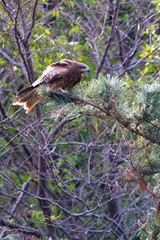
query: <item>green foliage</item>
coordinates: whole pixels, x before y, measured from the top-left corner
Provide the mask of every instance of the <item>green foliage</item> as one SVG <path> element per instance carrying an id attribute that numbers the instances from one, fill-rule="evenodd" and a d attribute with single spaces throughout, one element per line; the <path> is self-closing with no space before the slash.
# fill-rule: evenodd
<path id="1" fill-rule="evenodd" d="M 132 163 L 135 169 L 137 169 L 138 172 L 147 177 L 153 175 L 153 176 L 159 172 L 160 166 L 159 158 L 160 152 L 160 146 L 156 144 L 151 144 L 143 138 L 139 137 L 134 143 L 133 146 L 136 150 L 132 152 L 131 156 L 132 158 Z"/>
<path id="2" fill-rule="evenodd" d="M 45 221 L 45 217 L 43 216 L 43 212 L 42 211 L 38 211 L 32 210 L 31 213 L 31 217 L 33 222 L 37 223 L 41 223 Z"/>
<path id="3" fill-rule="evenodd" d="M 1 170 L 4 174 L 0 181 L 0 191 L 10 195 L 9 202 L 6 194 L 1 197 L 2 206 L 11 210 L 20 195 L 19 189 L 31 176 L 35 174 L 26 191 L 33 195 L 25 194 L 17 210 L 18 216 L 23 223 L 24 205 L 31 210 L 31 218 L 25 224 L 33 224 L 45 231 L 46 230 L 45 219 L 41 207 L 37 204 L 36 193 L 39 181 L 38 174 L 38 160 L 40 156 L 44 157 L 47 165 L 47 171 L 43 179 L 47 184 L 48 199 L 52 201 L 51 206 L 52 213 L 50 217 L 61 239 L 65 239 L 65 231 L 77 233 L 79 238 L 91 238 L 90 232 L 98 239 L 104 238 L 113 239 L 112 226 L 108 220 L 109 209 L 108 200 L 121 196 L 122 200 L 121 218 L 126 229 L 135 231 L 137 218 L 145 218 L 147 212 L 155 208 L 150 196 L 138 192 L 130 185 L 130 190 L 116 178 L 116 184 L 120 190 L 117 195 L 110 180 L 113 168 L 116 164 L 116 157 L 123 162 L 117 165 L 123 169 L 130 164 L 141 176 L 147 179 L 154 188 L 154 193 L 159 197 L 159 168 L 160 143 L 159 122 L 160 118 L 159 109 L 160 97 L 159 72 L 159 49 L 153 51 L 159 44 L 159 23 L 157 23 L 159 7 L 159 0 L 138 2 L 121 1 L 116 30 L 108 50 L 102 71 L 105 75 L 100 74 L 98 79 L 93 78 L 103 55 L 110 34 L 116 0 L 112 5 L 106 5 L 106 1 L 89 0 L 83 1 L 77 1 L 78 5 L 69 0 L 63 2 L 39 0 L 35 16 L 35 23 L 29 39 L 29 44 L 33 66 L 36 78 L 41 75 L 46 66 L 63 58 L 68 58 L 86 63 L 90 67 L 91 74 L 85 74 L 80 84 L 69 91 L 69 95 L 48 93 L 45 87 L 41 86 L 41 93 L 47 96 L 46 103 L 42 108 L 43 124 L 36 117 L 34 111 L 27 115 L 23 111 L 15 112 L 16 107 L 10 106 L 18 89 L 30 84 L 22 69 L 2 57 L 0 63 L 5 73 L 0 84 L 2 88 L 1 113 L 0 117 L 3 135 L 0 140 L 1 154 Z M 25 67 L 14 33 L 15 15 L 14 22 L 4 8 L 0 5 L 0 44 L 5 52 L 13 60 Z M 23 15 L 29 30 L 31 26 L 34 1 L 21 1 Z M 28 60 L 22 40 L 25 35 L 22 29 L 19 15 L 17 27 L 21 34 L 19 40 L 23 56 Z M 133 235 L 132 239 L 137 239 L 143 236 L 146 240 L 146 235 L 138 230 Z M 43 144 L 39 141 L 38 132 L 42 126 L 44 138 Z M 66 114 L 70 118 L 66 125 L 59 126 Z M 126 74 L 123 78 L 110 77 L 107 73 L 113 76 L 120 74 L 125 70 Z M 17 6 L 16 1 L 12 1 L 13 13 L 17 13 Z M 51 136 L 58 124 L 59 128 L 56 135 Z M 0 214 L 7 217 L 2 207 Z M 69 211 L 73 214 L 82 214 L 76 217 L 70 215 Z M 136 136 L 138 130 L 144 137 Z M 83 213 L 91 209 L 90 213 L 83 216 Z M 111 188 L 113 196 L 108 195 Z M 11 240 L 14 235 L 6 237 Z M 133 130 L 128 132 L 127 128 Z M 57 207 L 58 203 L 61 208 Z"/>
<path id="4" fill-rule="evenodd" d="M 51 101 L 50 104 L 54 113 L 55 118 L 59 113 L 68 114 L 74 114 L 75 118 L 81 115 L 95 116 L 96 117 L 105 118 L 108 113 L 106 109 L 110 108 L 114 118 L 114 108 L 119 113 L 122 119 L 125 119 L 132 128 L 137 128 L 142 133 L 154 139 L 159 144 L 149 144 L 149 142 L 139 137 L 135 143 L 136 153 L 132 156 L 133 166 L 140 172 L 145 175 L 154 175 L 160 167 L 159 160 L 160 150 L 159 146 L 160 140 L 159 124 L 160 120 L 159 108 L 160 104 L 160 83 L 156 80 L 149 84 L 141 84 L 141 86 L 134 91 L 132 89 L 132 81 L 126 81 L 126 79 L 120 79 L 116 77 L 111 78 L 100 75 L 100 79 L 92 79 L 89 83 L 85 83 L 72 89 L 69 93 L 70 96 L 82 99 L 83 103 L 83 107 L 79 100 L 79 105 L 75 105 L 70 98 L 66 100 L 65 96 L 60 96 L 60 99 L 55 98 L 55 95 L 50 95 L 49 97 Z M 70 155 L 69 161 L 73 164 L 72 159 Z M 120 137 L 120 132 L 118 134 Z"/>
<path id="5" fill-rule="evenodd" d="M 48 95 L 48 100 L 53 111 L 55 117 L 61 114 L 77 114 L 76 115 L 88 113 L 88 115 L 93 115 L 97 116 L 107 115 L 107 108 L 115 106 L 116 109 L 125 120 L 130 122 L 135 128 L 137 123 L 139 120 L 140 130 L 154 137 L 157 135 L 157 141 L 160 141 L 160 137 L 158 129 L 160 118 L 159 110 L 160 100 L 160 83 L 156 80 L 151 84 L 144 84 L 137 88 L 135 93 L 132 89 L 132 82 L 133 81 L 129 82 L 124 79 L 119 79 L 116 77 L 111 78 L 109 77 L 105 77 L 101 75 L 99 79 L 91 79 L 89 83 L 84 82 L 80 85 L 73 88 L 66 96 L 62 94 L 58 95 L 57 94 L 47 93 L 46 88 L 42 87 L 43 88 L 41 92 L 46 95 Z M 74 98 L 79 99 L 79 105 L 74 104 Z M 80 106 L 84 103 L 83 107 Z"/>
<path id="6" fill-rule="evenodd" d="M 146 37 L 147 35 L 147 39 L 150 39 L 150 42 L 148 42 L 144 41 L 142 47 L 141 54 L 140 52 L 139 57 L 143 57 L 147 56 L 146 61 L 145 67 L 141 70 L 139 70 L 142 77 L 143 78 L 148 79 L 146 78 L 151 79 L 155 76 L 160 76 L 159 67 L 159 62 L 158 60 L 160 55 L 160 51 L 159 48 L 155 51 L 152 50 L 160 44 L 160 39 L 158 34 L 159 24 L 155 23 L 152 24 L 148 25 L 143 33 Z M 153 0 L 154 6 L 156 9 L 156 11 L 159 11 L 159 0 L 157 1 L 158 0 L 154 1 Z"/>

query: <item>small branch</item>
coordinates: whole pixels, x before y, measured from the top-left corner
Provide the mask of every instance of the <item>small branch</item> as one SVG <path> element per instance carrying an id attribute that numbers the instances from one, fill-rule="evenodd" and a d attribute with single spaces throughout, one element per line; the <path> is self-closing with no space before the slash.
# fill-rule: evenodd
<path id="1" fill-rule="evenodd" d="M 43 239 L 45 235 L 41 230 L 36 228 L 36 229 L 32 227 L 29 227 L 24 225 L 18 224 L 14 222 L 10 222 L 4 219 L 5 218 L 0 218 L 0 225 L 8 227 L 11 229 L 15 229 L 26 234 L 33 235 L 39 238 L 42 238 Z"/>
<path id="2" fill-rule="evenodd" d="M 16 197 L 8 194 L 9 193 L 5 193 L 1 191 L 0 190 L 0 195 L 5 196 L 7 198 L 9 198 L 13 200 L 16 200 Z M 32 209 L 32 207 L 27 204 L 27 203 L 22 200 L 22 202 L 21 203 L 26 207 L 29 209 Z M 10 214 L 10 212 L 7 213 Z M 12 215 L 11 214 L 11 216 L 12 216 Z M 14 215 L 14 217 L 15 217 L 15 216 Z"/>
<path id="3" fill-rule="evenodd" d="M 69 99 L 74 103 L 77 104 L 82 104 L 89 105 L 96 108 L 101 111 L 104 112 L 106 111 L 102 108 L 98 106 L 91 102 L 89 102 L 86 100 L 81 99 L 71 95 L 69 93 L 60 91 L 61 90 L 52 90 L 49 92 L 54 94 L 52 95 L 57 94 L 55 95 L 60 95 Z"/>
<path id="4" fill-rule="evenodd" d="M 1 209 L 9 215 L 14 219 L 20 224 L 21 224 L 21 222 L 17 216 L 13 215 L 10 211 L 10 209 L 6 209 L 4 206 L 0 205 L 0 209 Z M 0 236 L 1 238 L 1 234 Z"/>
<path id="5" fill-rule="evenodd" d="M 107 54 L 108 50 L 110 46 L 111 41 L 113 37 L 116 27 L 116 21 L 118 16 L 120 3 L 121 0 L 117 0 L 116 3 L 116 5 L 114 11 L 113 18 L 112 22 L 110 35 L 108 39 L 107 43 L 103 56 L 99 65 L 97 69 L 96 76 L 97 79 L 102 68 L 105 61 L 105 58 Z"/>
<path id="6" fill-rule="evenodd" d="M 150 53 L 149 53 L 145 56 L 141 58 L 135 63 L 124 70 L 123 71 L 119 76 L 122 76 L 125 72 L 130 70 L 136 67 L 148 57 L 152 54 L 151 53 L 153 53 L 154 52 L 160 48 L 160 44 L 154 48 L 150 51 Z"/>
<path id="7" fill-rule="evenodd" d="M 0 53 L 3 57 L 4 58 L 8 61 L 14 66 L 16 66 L 22 69 L 24 74 L 26 78 L 28 78 L 28 74 L 26 70 L 26 69 L 23 64 L 18 63 L 9 56 L 7 54 L 4 50 L 3 51 L 1 47 L 0 49 Z"/>
<path id="8" fill-rule="evenodd" d="M 93 153 L 93 149 L 91 148 L 88 159 L 88 165 L 87 163 L 88 167 L 88 182 L 90 185 L 91 172 L 91 168 L 90 170 L 91 166 L 91 160 Z"/>
<path id="9" fill-rule="evenodd" d="M 29 42 L 29 38 L 27 38 L 28 34 L 27 26 L 24 12 L 22 8 L 22 6 L 19 0 L 18 1 L 17 17 L 16 20 L 18 19 L 18 8 L 20 14 L 19 14 L 21 18 L 19 21 L 19 25 L 21 22 L 21 36 L 17 31 L 17 22 L 15 25 L 15 33 L 17 41 L 18 46 L 24 63 L 27 69 L 29 77 L 29 81 L 31 85 L 35 80 L 35 74 L 33 69 L 33 65 L 32 63 L 30 47 Z M 22 53 L 20 43 L 19 45 L 19 41 L 20 39 L 22 43 L 24 48 L 24 53 Z M 35 8 L 33 11 L 34 11 L 37 9 Z M 36 22 L 31 22 L 34 24 Z M 33 29 L 33 25 L 34 26 L 33 24 L 32 29 Z M 23 56 L 25 55 L 26 57 Z M 36 5 L 35 6 L 36 8 Z"/>
<path id="10" fill-rule="evenodd" d="M 81 30 L 82 28 L 82 30 L 86 36 L 89 36 L 88 31 L 89 30 L 85 30 L 85 29 L 82 25 L 82 24 L 77 21 L 72 17 L 74 16 L 70 16 L 72 15 L 65 12 L 61 11 L 61 15 L 70 19 L 78 25 L 76 26 L 79 26 Z M 88 26 L 87 25 L 87 27 L 88 27 Z"/>
<path id="11" fill-rule="evenodd" d="M 47 229 L 47 236 L 50 237 L 54 237 L 55 240 L 57 236 L 56 233 L 56 228 L 53 226 L 52 221 L 50 218 L 50 217 L 52 214 L 52 210 L 50 206 L 50 204 L 47 198 L 48 198 L 47 193 L 47 177 L 46 179 L 47 171 L 47 162 L 44 155 L 44 157 L 43 158 L 41 151 L 43 151 L 42 148 L 41 148 L 38 154 L 38 170 L 39 174 L 38 179 L 39 177 L 37 191 L 37 195 L 44 198 L 43 201 L 40 197 L 38 200 L 39 200 L 39 205 L 43 212 L 43 214 L 45 218 Z M 37 105 L 35 111 L 36 109 L 36 115 L 38 122 L 38 128 L 37 128 L 39 140 L 40 145 L 43 146 L 46 141 L 43 123 L 41 117 L 41 112 L 40 105 Z"/>
<path id="12" fill-rule="evenodd" d="M 118 122 L 121 126 L 126 128 L 131 132 L 137 135 L 141 136 L 150 141 L 153 143 L 160 144 L 158 141 L 157 137 L 155 137 L 155 138 L 151 136 L 146 134 L 138 129 L 139 128 L 131 127 L 132 126 L 131 122 L 128 121 L 130 120 L 125 120 L 117 110 L 116 111 L 114 99 L 108 104 L 108 107 L 104 108 L 100 107 L 100 106 L 86 100 L 81 99 L 70 95 L 69 93 L 65 93 L 57 90 L 52 90 L 52 93 L 55 94 L 61 95 L 71 100 L 73 103 L 78 104 L 82 104 L 91 106 L 106 114 L 106 115 L 111 117 Z"/>
<path id="13" fill-rule="evenodd" d="M 35 1 L 32 13 L 32 23 L 26 38 L 29 39 L 30 36 L 34 27 L 35 23 L 35 15 L 36 9 L 38 2 L 38 0 L 35 0 Z"/>
<path id="14" fill-rule="evenodd" d="M 87 28 L 88 27 L 90 31 L 93 31 L 95 27 L 95 25 L 94 27 L 92 22 L 83 9 L 83 7 L 78 4 L 76 0 L 73 0 L 74 3 L 79 10 L 81 14 L 82 13 L 84 17 L 84 19 L 86 19 L 89 24 L 87 24 Z M 90 27 L 89 25 L 90 23 Z"/>
<path id="15" fill-rule="evenodd" d="M 22 37 L 21 37 L 17 27 L 18 17 L 19 12 L 20 8 L 19 0 L 18 1 L 18 6 L 15 19 L 15 27 L 14 25 L 15 36 L 18 48 L 20 54 L 26 69 L 28 74 L 28 77 L 30 84 L 32 83 L 30 75 L 30 72 L 28 66 L 26 62 L 26 60 L 22 51 L 21 48 L 19 41 L 21 39 L 22 41 Z"/>
<path id="16" fill-rule="evenodd" d="M 23 64 L 22 66 L 20 63 L 18 63 L 12 59 L 12 58 L 8 56 L 6 52 L 1 49 L 3 48 L 0 48 L 0 54 L 14 66 L 16 66 L 22 68 Z"/>
<path id="17" fill-rule="evenodd" d="M 16 202 L 11 211 L 11 214 L 14 214 L 16 212 L 17 208 L 21 202 L 24 195 L 24 190 L 26 190 L 29 184 L 29 182 L 33 179 L 29 178 L 26 182 L 23 183 L 22 187 L 22 191 L 19 196 L 17 200 L 16 201 Z"/>
<path id="18" fill-rule="evenodd" d="M 152 240 L 152 239 L 149 232 L 147 231 L 147 227 L 149 223 L 150 218 L 150 214 L 148 214 L 147 217 L 147 219 L 145 223 L 143 225 L 139 219 L 138 220 L 138 225 L 141 230 L 147 235 L 148 239 L 148 240 Z"/>
<path id="19" fill-rule="evenodd" d="M 16 137 L 20 135 L 21 133 L 22 135 L 22 132 L 26 130 L 32 126 L 34 125 L 30 124 L 28 126 L 24 127 L 21 131 L 17 132 L 17 134 L 11 139 L 9 141 L 7 140 L 8 141 L 6 145 L 2 148 L 0 149 L 0 153 L 3 152 L 4 149 L 11 144 L 12 144 L 13 140 L 17 138 Z M 2 130 L 0 128 L 0 134 Z M 7 121 L 7 119 L 4 120 Z M 35 124 L 37 123 L 36 121 Z M 13 145 L 14 147 L 14 144 Z"/>
<path id="20" fill-rule="evenodd" d="M 119 46 L 119 57 L 121 61 L 122 64 L 124 61 L 124 51 L 122 42 L 119 31 L 118 30 L 117 28 L 116 32 Z"/>
<path id="21" fill-rule="evenodd" d="M 49 133 L 47 141 L 49 143 L 55 136 L 62 128 L 62 127 L 72 119 L 72 116 L 66 116 L 54 129 L 54 130 Z"/>
<path id="22" fill-rule="evenodd" d="M 7 6 L 5 1 L 3 0 L 2 0 L 1 4 L 6 12 L 7 12 L 12 22 L 14 21 L 13 18 L 13 14 L 9 9 Z"/>

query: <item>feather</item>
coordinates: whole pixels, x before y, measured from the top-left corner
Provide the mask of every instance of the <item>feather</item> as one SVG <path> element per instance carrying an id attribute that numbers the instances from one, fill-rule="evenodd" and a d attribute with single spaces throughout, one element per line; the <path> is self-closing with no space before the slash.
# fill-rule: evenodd
<path id="1" fill-rule="evenodd" d="M 27 112 L 27 113 L 31 111 L 38 103 L 42 101 L 45 97 L 41 92 L 39 86 L 42 85 L 47 85 L 48 92 L 52 92 L 50 91 L 55 90 L 67 91 L 78 83 L 80 82 L 82 73 L 85 72 L 89 72 L 89 70 L 88 66 L 82 63 L 77 62 L 66 59 L 64 59 L 59 62 L 53 63 L 50 65 L 44 70 L 42 75 L 30 86 L 23 89 L 17 93 L 17 96 L 27 93 L 28 94 L 13 103 L 13 105 L 22 105 Z"/>

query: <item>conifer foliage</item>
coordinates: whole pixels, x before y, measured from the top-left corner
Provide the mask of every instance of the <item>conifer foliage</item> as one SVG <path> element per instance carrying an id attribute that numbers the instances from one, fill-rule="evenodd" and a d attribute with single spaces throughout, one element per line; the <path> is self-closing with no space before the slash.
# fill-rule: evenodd
<path id="1" fill-rule="evenodd" d="M 35 240 L 39 239 L 70 240 L 114 240 L 158 240 L 160 235 L 160 117 L 159 50 L 160 46 L 159 29 L 159 17 L 160 5 L 159 0 L 150 1 L 134 0 L 129 1 L 95 0 L 0 0 L 0 139 L 0 239 L 17 240 Z M 41 93 L 48 97 L 28 114 L 22 109 L 12 105 L 15 100 L 17 92 L 33 83 L 51 63 L 59 61 L 66 58 L 87 64 L 91 72 L 84 75 L 80 83 L 65 93 L 60 91 L 48 92 L 45 87 L 41 85 Z"/>

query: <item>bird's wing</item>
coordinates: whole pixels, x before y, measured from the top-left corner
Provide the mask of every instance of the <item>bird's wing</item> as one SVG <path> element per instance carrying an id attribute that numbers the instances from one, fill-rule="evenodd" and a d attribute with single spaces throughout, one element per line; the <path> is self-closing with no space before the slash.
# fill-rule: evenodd
<path id="1" fill-rule="evenodd" d="M 31 85 L 34 87 L 35 87 L 41 84 L 45 83 L 48 84 L 46 83 L 51 83 L 56 81 L 62 78 L 66 75 L 68 71 L 67 66 L 69 64 L 61 62 L 56 62 L 58 63 L 54 63 L 50 65 L 44 70 L 42 75 Z"/>

